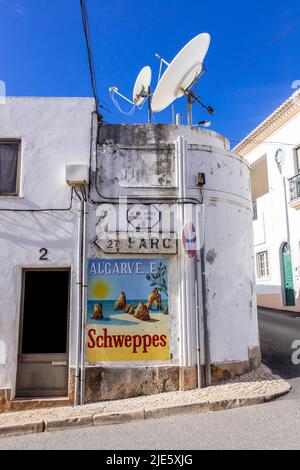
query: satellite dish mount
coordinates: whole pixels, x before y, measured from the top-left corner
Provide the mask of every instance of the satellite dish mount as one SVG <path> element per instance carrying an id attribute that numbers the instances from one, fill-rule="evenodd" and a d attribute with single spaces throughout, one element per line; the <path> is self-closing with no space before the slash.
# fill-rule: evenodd
<path id="1" fill-rule="evenodd" d="M 151 123 L 152 118 L 151 103 L 151 90 L 150 86 L 151 84 L 152 72 L 150 66 L 145 66 L 140 72 L 136 80 L 133 90 L 133 96 L 132 100 L 120 93 L 117 87 L 110 87 L 109 90 L 112 99 L 115 105 L 119 111 L 123 114 L 130 116 L 135 112 L 136 108 L 141 110 L 146 100 L 148 101 L 148 123 Z M 132 108 L 127 112 L 122 110 L 118 102 L 114 96 L 117 95 L 132 105 Z"/>
<path id="2" fill-rule="evenodd" d="M 204 64 L 203 67 L 201 71 L 196 78 L 192 84 L 186 89 L 181 88 L 181 90 L 187 98 L 187 113 L 188 125 L 192 126 L 192 105 L 196 102 L 202 106 L 210 115 L 214 115 L 214 109 L 210 106 L 205 105 L 195 94 L 191 89 L 194 84 L 197 84 L 198 79 L 207 71 L 207 70 Z"/>

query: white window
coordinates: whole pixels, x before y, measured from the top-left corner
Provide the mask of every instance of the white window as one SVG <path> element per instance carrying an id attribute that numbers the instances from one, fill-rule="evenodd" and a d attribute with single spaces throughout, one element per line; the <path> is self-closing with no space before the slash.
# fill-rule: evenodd
<path id="1" fill-rule="evenodd" d="M 296 174 L 299 174 L 300 172 L 300 147 L 298 147 L 295 152 L 296 152 L 296 156 L 295 160 L 296 166 Z"/>
<path id="2" fill-rule="evenodd" d="M 0 140 L 0 196 L 14 196 L 18 195 L 18 172 L 19 154 L 20 142 L 14 141 L 6 141 Z"/>
<path id="3" fill-rule="evenodd" d="M 257 278 L 264 278 L 269 276 L 270 275 L 269 262 L 269 258 L 268 251 L 264 251 L 256 254 L 256 262 L 257 274 Z"/>

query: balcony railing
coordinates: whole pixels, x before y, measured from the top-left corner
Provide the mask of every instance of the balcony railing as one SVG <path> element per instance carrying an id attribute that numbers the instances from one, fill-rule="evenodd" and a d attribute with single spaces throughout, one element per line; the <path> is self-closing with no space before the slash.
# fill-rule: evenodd
<path id="1" fill-rule="evenodd" d="M 290 196 L 290 200 L 291 202 L 296 199 L 300 198 L 300 173 L 295 176 L 289 179 Z"/>

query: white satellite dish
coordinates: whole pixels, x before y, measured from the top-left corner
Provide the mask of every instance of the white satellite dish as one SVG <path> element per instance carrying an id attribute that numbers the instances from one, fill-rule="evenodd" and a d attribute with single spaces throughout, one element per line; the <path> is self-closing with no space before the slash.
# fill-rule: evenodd
<path id="1" fill-rule="evenodd" d="M 143 102 L 148 96 L 148 92 L 151 84 L 152 74 L 151 68 L 149 66 L 145 66 L 139 73 L 134 86 L 133 91 L 133 101 L 136 106 L 140 106 Z"/>
<path id="2" fill-rule="evenodd" d="M 135 108 L 138 107 L 140 110 L 145 101 L 148 97 L 149 105 L 148 114 L 148 118 L 151 122 L 150 94 L 150 88 L 152 76 L 152 72 L 150 66 L 145 66 L 139 73 L 135 82 L 133 90 L 133 99 L 131 100 L 119 92 L 117 87 L 110 87 L 109 89 L 110 95 L 115 105 L 120 112 L 126 115 L 131 115 L 135 112 Z M 131 110 L 127 111 L 123 111 L 120 106 L 114 95 L 116 94 L 132 105 Z"/>
<path id="3" fill-rule="evenodd" d="M 176 99 L 184 95 L 189 96 L 206 108 L 212 115 L 213 109 L 204 105 L 193 94 L 189 89 L 203 73 L 206 70 L 203 63 L 210 44 L 210 35 L 207 33 L 202 33 L 193 38 L 190 42 L 183 47 L 170 64 L 159 56 L 155 55 L 168 66 L 165 72 L 160 80 L 154 93 L 152 99 L 151 107 L 153 112 L 160 112 L 172 103 Z"/>

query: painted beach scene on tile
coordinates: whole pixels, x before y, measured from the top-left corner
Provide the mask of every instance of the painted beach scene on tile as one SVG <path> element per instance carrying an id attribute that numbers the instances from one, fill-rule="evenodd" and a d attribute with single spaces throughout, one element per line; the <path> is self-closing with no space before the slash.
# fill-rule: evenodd
<path id="1" fill-rule="evenodd" d="M 169 359 L 169 318 L 168 295 L 168 271 L 166 259 L 90 259 L 88 265 L 88 294 L 86 327 L 86 358 L 88 362 L 117 361 L 139 361 L 156 360 L 163 361 Z"/>

